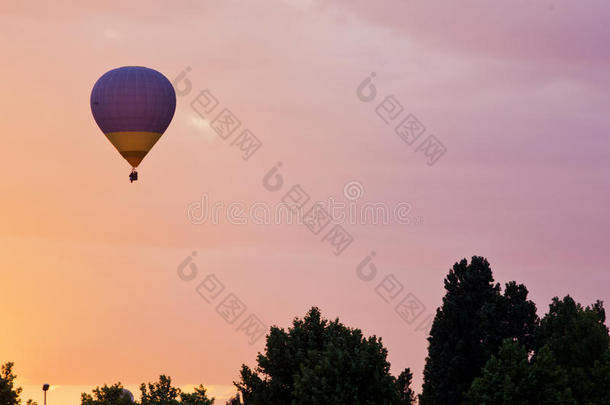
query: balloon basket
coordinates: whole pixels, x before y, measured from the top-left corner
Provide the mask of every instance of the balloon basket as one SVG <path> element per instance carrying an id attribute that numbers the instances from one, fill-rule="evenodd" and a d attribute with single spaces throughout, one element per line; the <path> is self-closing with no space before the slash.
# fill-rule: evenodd
<path id="1" fill-rule="evenodd" d="M 130 182 L 133 183 L 133 182 L 138 180 L 138 174 L 135 168 L 133 168 L 132 171 L 129 176 Z"/>

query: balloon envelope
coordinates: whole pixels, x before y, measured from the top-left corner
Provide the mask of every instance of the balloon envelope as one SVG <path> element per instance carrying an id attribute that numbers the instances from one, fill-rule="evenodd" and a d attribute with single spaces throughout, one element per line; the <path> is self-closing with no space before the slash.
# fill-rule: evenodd
<path id="1" fill-rule="evenodd" d="M 166 77 L 155 70 L 144 67 L 136 67 L 130 66 L 110 70 L 98 79 L 93 88 L 90 101 L 92 113 L 96 122 L 102 131 L 119 152 L 133 167 L 137 167 L 168 127 L 174 115 L 176 104 L 176 96 L 172 85 Z"/>

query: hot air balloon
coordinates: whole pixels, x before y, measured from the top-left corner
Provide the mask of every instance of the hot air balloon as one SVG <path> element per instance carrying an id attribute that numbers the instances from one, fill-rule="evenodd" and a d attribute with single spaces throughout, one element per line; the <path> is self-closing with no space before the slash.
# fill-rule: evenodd
<path id="1" fill-rule="evenodd" d="M 164 75 L 155 70 L 144 67 L 129 66 L 110 70 L 100 77 L 93 87 L 90 100 L 92 113 L 97 124 L 108 139 L 133 168 L 129 178 L 131 182 L 137 180 L 137 173 L 136 169 L 168 127 L 174 115 L 176 104 L 176 96 L 172 84 Z"/>

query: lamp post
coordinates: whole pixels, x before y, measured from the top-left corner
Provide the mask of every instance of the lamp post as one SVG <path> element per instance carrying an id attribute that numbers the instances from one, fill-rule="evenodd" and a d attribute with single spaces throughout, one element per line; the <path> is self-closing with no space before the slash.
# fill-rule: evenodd
<path id="1" fill-rule="evenodd" d="M 44 393 L 44 405 L 46 405 L 46 394 L 49 388 L 49 384 L 44 384 L 42 388 L 42 389 Z"/>

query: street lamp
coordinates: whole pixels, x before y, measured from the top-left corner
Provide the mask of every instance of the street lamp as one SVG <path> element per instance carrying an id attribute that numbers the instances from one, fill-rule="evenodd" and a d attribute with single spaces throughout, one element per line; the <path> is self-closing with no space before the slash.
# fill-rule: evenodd
<path id="1" fill-rule="evenodd" d="M 44 393 L 44 405 L 46 405 L 46 392 L 47 392 L 49 388 L 49 384 L 44 384 L 42 388 L 42 389 Z"/>

